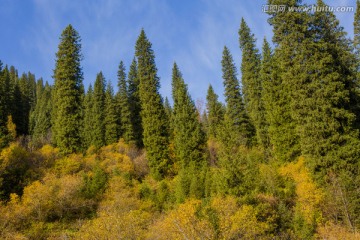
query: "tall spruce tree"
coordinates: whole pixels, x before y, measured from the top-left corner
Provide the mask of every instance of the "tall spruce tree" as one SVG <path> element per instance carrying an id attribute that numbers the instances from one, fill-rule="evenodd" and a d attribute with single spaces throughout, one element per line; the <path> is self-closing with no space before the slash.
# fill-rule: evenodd
<path id="1" fill-rule="evenodd" d="M 86 149 L 90 147 L 92 145 L 94 137 L 94 133 L 93 129 L 95 124 L 94 122 L 95 122 L 93 111 L 94 101 L 94 92 L 91 84 L 90 84 L 84 98 L 84 117 L 82 133 L 83 144 L 83 148 Z"/>
<path id="2" fill-rule="evenodd" d="M 141 105 L 139 93 L 139 89 L 140 81 L 137 72 L 137 63 L 135 58 L 134 58 L 130 66 L 129 72 L 128 75 L 128 94 L 131 116 L 131 120 L 133 127 L 135 144 L 139 147 L 143 146 L 142 136 L 143 132 L 141 116 L 140 111 L 141 113 Z"/>
<path id="3" fill-rule="evenodd" d="M 118 86 L 119 90 L 117 95 L 118 115 L 120 118 L 120 137 L 122 137 L 126 143 L 133 143 L 134 141 L 134 136 L 133 125 L 131 119 L 131 115 L 129 99 L 128 90 L 128 85 L 126 79 L 125 67 L 122 61 L 121 61 L 119 65 L 118 74 Z"/>
<path id="4" fill-rule="evenodd" d="M 213 86 L 209 85 L 206 98 L 207 102 L 207 115 L 208 133 L 208 137 L 211 138 L 217 138 L 218 132 L 222 122 L 224 119 L 225 109 L 222 103 L 218 101 L 218 96 L 214 91 Z"/>
<path id="5" fill-rule="evenodd" d="M 355 61 L 354 65 L 356 77 L 356 85 L 357 85 L 355 93 L 355 98 L 357 103 L 353 108 L 356 116 L 356 120 L 355 122 L 356 128 L 360 129 L 360 0 L 356 0 L 356 11 L 354 17 L 354 38 L 353 43 L 354 47 Z"/>
<path id="6" fill-rule="evenodd" d="M 229 121 L 226 124 L 232 128 L 231 133 L 230 141 L 232 146 L 245 145 L 250 145 L 253 139 L 254 133 L 254 128 L 246 112 L 243 101 L 238 80 L 236 76 L 236 68 L 232 56 L 227 47 L 224 47 L 223 54 L 222 62 L 222 67 L 224 83 L 225 90 L 226 110 L 226 121 Z"/>
<path id="7" fill-rule="evenodd" d="M 0 125 L 4 127 L 6 126 L 7 118 L 11 113 L 12 98 L 11 91 L 12 86 L 11 85 L 10 75 L 9 70 L 7 66 L 5 66 L 5 67 L 2 71 L 0 82 L 1 91 L 0 98 Z"/>
<path id="8" fill-rule="evenodd" d="M 7 94 L 6 90 L 8 82 L 6 74 L 6 66 L 4 69 L 1 61 L 0 64 L 0 148 L 4 147 L 7 143 L 6 138 L 7 131 L 6 130 L 6 117 L 8 114 L 8 109 L 6 104 L 7 102 Z"/>
<path id="9" fill-rule="evenodd" d="M 265 136 L 263 144 L 266 149 L 270 147 L 271 143 L 270 140 L 269 131 L 270 121 L 275 118 L 271 117 L 272 111 L 273 97 L 275 100 L 276 88 L 276 83 L 272 79 L 272 50 L 268 41 L 264 38 L 262 50 L 262 56 L 260 73 L 260 77 L 262 85 L 262 89 L 261 100 L 263 104 L 264 113 L 263 111 L 265 121 L 262 127 L 263 131 L 263 135 Z"/>
<path id="10" fill-rule="evenodd" d="M 256 47 L 256 40 L 250 29 L 244 19 L 242 17 L 239 33 L 239 40 L 241 51 L 242 49 L 241 76 L 242 88 L 245 106 L 250 118 L 254 125 L 256 130 L 257 139 L 258 143 L 262 145 L 265 149 L 267 147 L 267 143 L 266 124 L 265 115 L 264 104 L 262 100 L 262 90 L 263 88 L 260 76 L 261 62 L 261 57 L 257 48 Z"/>
<path id="11" fill-rule="evenodd" d="M 198 115 L 196 107 L 189 94 L 187 88 L 187 86 L 184 82 L 182 75 L 177 66 L 174 62 L 172 73 L 172 93 L 174 105 L 173 116 L 174 145 L 176 158 L 180 161 L 182 167 L 186 169 L 192 161 L 197 166 L 201 165 L 204 159 L 205 135 L 202 130 L 201 125 L 198 119 Z"/>
<path id="12" fill-rule="evenodd" d="M 106 89 L 105 96 L 105 116 L 104 120 L 105 130 L 105 141 L 106 145 L 113 144 L 111 143 L 116 143 L 118 140 L 117 129 L 119 128 L 116 110 L 116 104 L 114 96 L 113 88 L 112 87 L 111 82 L 108 82 Z"/>
<path id="13" fill-rule="evenodd" d="M 174 126 L 173 121 L 173 110 L 167 97 L 165 97 L 164 105 L 166 121 L 168 122 L 168 130 L 170 137 L 170 141 L 174 140 L 173 139 L 173 130 Z"/>
<path id="14" fill-rule="evenodd" d="M 51 125 L 51 109 L 52 111 L 51 93 L 52 87 L 46 82 L 44 88 L 38 90 L 37 99 L 38 99 L 36 105 L 34 109 L 31 113 L 31 119 L 33 128 L 31 132 L 32 136 L 35 141 L 44 142 L 48 142 L 50 133 Z"/>
<path id="15" fill-rule="evenodd" d="M 307 13 L 303 12 L 298 12 L 280 11 L 278 12 L 272 12 L 269 21 L 273 28 L 273 42 L 277 45 L 272 60 L 272 90 L 274 94 L 272 100 L 272 106 L 271 113 L 267 112 L 267 116 L 271 116 L 269 130 L 270 139 L 273 146 L 273 154 L 275 158 L 281 161 L 292 161 L 301 154 L 299 139 L 296 128 L 296 123 L 291 113 L 291 107 L 293 87 L 293 80 L 297 78 L 299 73 L 292 68 L 295 63 L 295 57 L 302 43 L 306 37 L 309 19 Z M 287 7 L 291 6 L 296 7 L 302 6 L 300 0 L 287 0 L 283 1 L 273 0 L 267 1 L 271 5 L 281 4 Z"/>
<path id="16" fill-rule="evenodd" d="M 308 165 L 316 178 L 321 184 L 328 182 L 335 178 L 340 182 L 341 190 L 347 195 L 348 203 L 338 201 L 342 216 L 346 224 L 353 229 L 360 223 L 359 212 L 360 214 L 359 200 L 360 194 L 356 189 L 359 182 L 359 173 L 358 160 L 360 156 L 359 143 L 359 133 L 356 125 L 357 97 L 356 74 L 353 70 L 354 60 L 351 43 L 345 38 L 346 34 L 340 26 L 336 17 L 332 12 L 316 11 L 311 17 L 310 31 L 311 35 L 301 44 L 301 50 L 295 59 L 295 72 L 304 72 L 293 81 L 295 85 L 292 95 L 292 113 L 298 124 L 297 128 L 299 132 L 302 154 L 308 157 Z M 317 0 L 317 7 L 322 9 L 326 6 L 322 0 Z M 336 195 L 331 197 L 335 199 Z"/>
<path id="17" fill-rule="evenodd" d="M 92 112 L 94 121 L 93 130 L 92 129 L 93 133 L 92 145 L 93 145 L 97 148 L 99 148 L 105 145 L 105 128 L 104 121 L 105 115 L 104 111 L 105 107 L 105 79 L 102 73 L 103 72 L 101 72 L 97 74 L 96 80 L 94 84 L 94 90 Z"/>
<path id="18" fill-rule="evenodd" d="M 17 132 L 21 135 L 25 135 L 29 133 L 29 119 L 30 111 L 35 108 L 36 98 L 36 84 L 35 75 L 29 72 L 26 74 L 24 73 L 21 77 L 16 83 L 14 91 L 14 101 L 13 108 L 19 112 L 16 115 L 14 112 L 14 122 L 17 126 Z"/>
<path id="19" fill-rule="evenodd" d="M 80 63 L 82 59 L 80 37 L 77 31 L 70 25 L 68 25 L 61 34 L 60 41 L 56 55 L 56 63 L 54 73 L 53 107 L 52 116 L 52 120 L 53 124 L 52 131 L 54 143 L 58 146 L 63 153 L 71 153 L 79 150 L 81 145 L 81 139 L 80 134 L 81 130 L 81 97 L 83 93 L 83 88 L 82 84 L 83 76 L 82 69 Z"/>
<path id="20" fill-rule="evenodd" d="M 44 83 L 42 78 L 40 78 L 36 83 L 36 92 L 35 107 L 31 110 L 29 122 L 29 131 L 30 135 L 33 135 L 35 123 L 35 116 L 34 111 L 35 113 L 36 105 L 40 102 L 40 98 L 44 90 Z M 51 99 L 50 100 L 51 102 Z"/>
<path id="21" fill-rule="evenodd" d="M 149 162 L 149 166 L 152 174 L 155 178 L 159 179 L 165 176 L 170 166 L 169 165 L 168 146 L 169 142 L 167 128 L 167 124 L 164 118 L 165 112 L 162 99 L 158 91 L 160 86 L 159 79 L 157 75 L 157 69 L 155 63 L 155 56 L 150 43 L 143 29 L 142 29 L 136 43 L 136 55 L 138 62 L 138 77 L 140 81 L 139 88 L 139 95 L 142 109 L 141 114 L 143 130 L 143 140 Z"/>

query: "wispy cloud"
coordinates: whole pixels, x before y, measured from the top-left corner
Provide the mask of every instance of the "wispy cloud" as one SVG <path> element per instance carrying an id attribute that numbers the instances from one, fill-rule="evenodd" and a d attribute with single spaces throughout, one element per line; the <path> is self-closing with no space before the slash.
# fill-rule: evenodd
<path id="1" fill-rule="evenodd" d="M 267 22 L 268 15 L 262 12 L 262 6 L 266 1 L 213 0 L 189 1 L 145 0 L 136 1 L 128 0 L 90 0 L 85 3 L 81 1 L 67 0 L 58 1 L 38 0 L 17 3 L 9 0 L 1 0 L 0 18 L 4 24 L 0 25 L 11 33 L 17 28 L 16 41 L 7 40 L 6 44 L 0 44 L 0 53 L 18 60 L 14 63 L 27 67 L 23 70 L 35 71 L 37 75 L 51 81 L 52 70 L 55 65 L 55 56 L 61 32 L 67 24 L 72 23 L 81 35 L 84 59 L 82 63 L 86 85 L 95 80 L 96 73 L 102 70 L 106 78 L 116 84 L 116 75 L 119 61 L 123 60 L 128 68 L 134 55 L 134 46 L 138 35 L 142 26 L 153 44 L 158 70 L 158 74 L 161 79 L 161 95 L 171 97 L 171 70 L 173 62 L 177 62 L 189 87 L 190 92 L 194 99 L 205 99 L 208 84 L 212 84 L 222 100 L 223 92 L 221 66 L 222 51 L 225 44 L 231 50 L 239 73 L 241 57 L 238 40 L 238 32 L 241 18 L 244 17 L 257 39 L 257 45 L 260 49 L 265 35 L 271 41 L 271 27 Z M 338 13 L 337 15 L 347 31 L 352 35 L 353 13 Z M 356 6 L 356 0 L 339 0 L 335 5 Z M 334 1 L 326 0 L 327 4 L 334 5 Z M 309 3 L 315 3 L 315 0 L 308 0 Z M 5 41 L 3 37 L 0 41 Z"/>

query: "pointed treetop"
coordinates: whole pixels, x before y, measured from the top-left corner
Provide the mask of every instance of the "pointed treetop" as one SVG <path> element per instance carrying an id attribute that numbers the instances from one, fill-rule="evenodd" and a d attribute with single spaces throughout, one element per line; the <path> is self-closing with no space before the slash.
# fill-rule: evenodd
<path id="1" fill-rule="evenodd" d="M 125 70 L 126 71 L 123 61 L 120 61 L 118 72 L 117 77 L 118 75 L 118 85 L 119 91 L 124 92 L 128 91 L 127 90 L 126 81 L 126 74 Z"/>

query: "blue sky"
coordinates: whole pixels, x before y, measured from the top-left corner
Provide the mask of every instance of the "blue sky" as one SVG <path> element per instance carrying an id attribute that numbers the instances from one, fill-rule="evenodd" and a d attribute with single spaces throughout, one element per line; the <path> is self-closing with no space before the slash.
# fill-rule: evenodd
<path id="1" fill-rule="evenodd" d="M 99 71 L 103 71 L 105 78 L 110 81 L 116 86 L 116 74 L 119 63 L 122 59 L 128 69 L 134 54 L 134 46 L 141 29 L 144 28 L 149 39 L 152 43 L 161 84 L 160 92 L 164 96 L 171 97 L 171 69 L 174 61 L 176 61 L 189 88 L 190 93 L 195 101 L 205 99 L 209 83 L 213 85 L 221 100 L 223 100 L 223 88 L 221 74 L 221 56 L 224 45 L 228 46 L 239 70 L 241 61 L 241 53 L 238 42 L 238 31 L 241 18 L 245 19 L 258 40 L 257 44 L 260 49 L 264 37 L 271 39 L 271 28 L 267 22 L 268 15 L 262 12 L 262 7 L 267 0 L 246 1 L 242 0 L 90 0 L 85 1 L 67 0 L 0 0 L 0 60 L 6 64 L 13 65 L 19 70 L 19 74 L 30 71 L 38 77 L 53 83 L 52 75 L 55 64 L 55 55 L 62 30 L 70 23 L 76 28 L 82 39 L 84 83 L 86 87 L 95 81 L 96 75 Z M 341 24 L 352 38 L 353 12 L 337 14 Z M 356 0 L 327 0 L 326 3 L 332 6 L 355 6 Z M 316 2 L 308 0 L 308 4 Z"/>

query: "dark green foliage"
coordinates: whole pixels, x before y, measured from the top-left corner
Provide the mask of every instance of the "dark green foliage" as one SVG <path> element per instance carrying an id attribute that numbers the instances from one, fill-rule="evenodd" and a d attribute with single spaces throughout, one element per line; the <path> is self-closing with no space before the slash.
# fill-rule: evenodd
<path id="1" fill-rule="evenodd" d="M 128 75 L 128 93 L 129 103 L 131 115 L 131 120 L 133 128 L 135 145 L 136 144 L 139 148 L 143 146 L 142 136 L 143 132 L 141 116 L 140 111 L 141 113 L 141 106 L 139 93 L 139 89 L 140 81 L 137 72 L 137 63 L 135 58 L 134 58 L 130 66 L 129 72 Z"/>
<path id="2" fill-rule="evenodd" d="M 345 34 L 338 25 L 338 22 L 332 13 L 317 12 L 312 16 L 311 27 L 313 35 L 306 39 L 301 46 L 301 53 L 297 55 L 293 68 L 298 72 L 302 71 L 304 74 L 298 74 L 297 78 L 293 78 L 291 83 L 293 86 L 291 104 L 292 114 L 298 125 L 298 131 L 301 141 L 301 147 L 303 155 L 314 157 L 323 167 L 320 168 L 324 170 L 333 164 L 326 163 L 322 158 L 333 150 L 335 146 L 341 146 L 347 141 L 340 136 L 349 133 L 355 119 L 355 115 L 351 111 L 351 105 L 355 105 L 351 100 L 351 93 L 355 90 L 354 77 L 350 68 L 351 55 L 349 43 L 344 37 Z M 318 0 L 318 6 L 325 6 L 322 2 Z"/>
<path id="3" fill-rule="evenodd" d="M 82 59 L 80 37 L 76 30 L 70 25 L 68 25 L 61 34 L 59 47 L 56 56 L 56 63 L 54 73 L 53 107 L 52 116 L 52 122 L 53 124 L 52 131 L 54 143 L 60 148 L 63 153 L 70 153 L 79 150 L 81 145 L 80 131 L 81 127 L 81 98 L 83 91 L 82 81 L 83 77 L 82 69 L 80 63 Z"/>
<path id="4" fill-rule="evenodd" d="M 192 162 L 196 165 L 201 164 L 204 159 L 205 135 L 202 130 L 201 125 L 198 119 L 198 114 L 195 105 L 190 96 L 187 90 L 187 86 L 184 82 L 182 75 L 175 62 L 174 64 L 172 75 L 172 92 L 174 104 L 173 117 L 173 124 L 174 144 L 176 159 L 180 162 L 182 167 L 187 167 Z"/>
<path id="5" fill-rule="evenodd" d="M 117 130 L 119 128 L 116 110 L 116 104 L 115 100 L 112 86 L 110 82 L 109 82 L 106 89 L 105 96 L 105 116 L 104 120 L 105 130 L 105 144 L 108 145 L 114 143 L 118 141 Z"/>
<path id="6" fill-rule="evenodd" d="M 31 110 L 35 109 L 36 97 L 36 83 L 35 76 L 29 72 L 28 74 L 23 74 L 19 80 L 15 87 L 16 92 L 21 91 L 17 94 L 21 94 L 19 99 L 14 91 L 15 98 L 14 107 L 18 105 L 19 114 L 14 114 L 14 122 L 17 126 L 19 136 L 20 135 L 25 135 L 29 133 L 29 117 Z"/>
<path id="7" fill-rule="evenodd" d="M 296 63 L 294 59 L 301 43 L 304 40 L 307 29 L 308 16 L 303 12 L 298 12 L 294 13 L 286 11 L 283 12 L 271 13 L 272 15 L 268 22 L 273 26 L 274 32 L 273 41 L 278 45 L 272 58 L 271 85 L 270 93 L 271 99 L 271 103 L 266 103 L 267 105 L 271 104 L 271 109 L 267 107 L 267 113 L 269 125 L 269 134 L 271 143 L 273 146 L 273 154 L 279 161 L 291 161 L 300 155 L 300 149 L 299 138 L 296 129 L 296 123 L 291 113 L 291 93 L 294 86 L 292 81 L 298 77 L 299 72 L 292 71 L 292 66 Z M 280 3 L 289 6 L 299 6 L 300 1 L 291 0 L 287 1 L 283 1 Z M 269 1 L 269 4 L 279 4 L 279 1 L 273 1 Z"/>
<path id="8" fill-rule="evenodd" d="M 177 184 L 175 190 L 175 194 L 176 202 L 183 203 L 188 197 L 192 198 L 201 199 L 205 197 L 205 189 L 206 177 L 209 167 L 208 169 L 207 163 L 199 164 L 194 163 L 196 162 L 190 162 L 189 165 L 179 171 L 178 175 Z"/>
<path id="9" fill-rule="evenodd" d="M 3 69 L 2 67 L 2 63 L 0 61 L 0 115 L 0 149 L 4 147 L 8 144 L 7 137 L 7 131 L 6 127 L 7 117 L 10 113 L 9 109 L 10 101 L 9 102 L 10 96 L 10 91 L 9 93 L 10 85 L 10 79 L 7 66 Z"/>
<path id="10" fill-rule="evenodd" d="M 104 76 L 103 76 L 102 72 L 101 72 L 97 74 L 96 80 L 94 86 L 94 93 L 93 97 L 92 116 L 94 123 L 93 121 L 92 131 L 93 133 L 92 140 L 91 144 L 95 146 L 97 148 L 104 146 L 105 142 L 105 128 L 104 121 L 105 115 L 104 111 L 105 107 L 105 85 L 106 85 Z"/>
<path id="11" fill-rule="evenodd" d="M 208 137 L 211 138 L 216 138 L 218 134 L 219 128 L 224 118 L 225 110 L 225 106 L 224 108 L 223 104 L 218 101 L 218 95 L 214 92 L 213 88 L 210 84 L 209 86 L 206 97 L 207 103 L 207 117 Z"/>
<path id="12" fill-rule="evenodd" d="M 299 59 L 294 67 L 300 68 L 308 74 L 301 75 L 302 85 L 295 87 L 292 97 L 292 112 L 298 123 L 298 128 L 303 155 L 308 156 L 311 160 L 308 164 L 319 182 L 330 178 L 329 171 L 333 171 L 343 186 L 343 190 L 351 200 L 347 208 L 352 209 L 347 213 L 343 212 L 344 217 L 348 216 L 347 224 L 354 229 L 355 222 L 360 223 L 359 215 L 360 209 L 358 204 L 359 194 L 355 189 L 359 182 L 358 176 L 359 172 L 358 161 L 360 156 L 358 131 L 356 121 L 358 110 L 358 102 L 356 78 L 352 68 L 353 57 L 349 41 L 345 38 L 345 34 L 334 14 L 330 12 L 315 12 L 311 19 L 312 34 L 304 45 Z M 321 7 L 326 5 L 320 0 L 316 4 Z M 306 64 L 301 65 L 301 59 L 306 59 Z M 352 183 L 347 180 L 348 176 L 352 176 Z"/>
<path id="13" fill-rule="evenodd" d="M 170 134 L 170 140 L 173 140 L 173 127 L 174 129 L 173 122 L 173 110 L 171 106 L 167 97 L 165 97 L 164 105 L 166 121 L 168 122 L 167 127 L 168 125 L 168 130 L 167 130 Z"/>
<path id="14" fill-rule="evenodd" d="M 242 75 L 242 89 L 244 98 L 245 108 L 247 112 L 255 127 L 258 143 L 262 145 L 265 149 L 267 146 L 267 139 L 265 114 L 264 105 L 262 98 L 262 94 L 263 88 L 260 76 L 261 62 L 261 58 L 258 50 L 256 47 L 256 40 L 250 29 L 242 17 L 239 33 L 239 37 L 240 47 L 242 51 L 241 71 Z"/>
<path id="15" fill-rule="evenodd" d="M 128 85 L 126 79 L 125 67 L 122 61 L 121 61 L 119 65 L 118 74 L 118 86 L 119 90 L 117 96 L 117 105 L 119 113 L 118 114 L 120 121 L 120 129 L 119 136 L 124 139 L 126 143 L 132 143 L 134 140 L 134 136 L 133 125 L 131 119 L 131 114 L 129 98 L 128 91 Z"/>
<path id="16" fill-rule="evenodd" d="M 169 144 L 167 128 L 167 124 L 164 117 L 165 112 L 161 96 L 158 91 L 160 86 L 159 79 L 157 75 L 157 69 L 155 63 L 155 58 L 153 50 L 151 48 L 151 44 L 145 34 L 144 30 L 142 30 L 136 42 L 136 55 L 138 62 L 138 77 L 140 81 L 139 88 L 139 95 L 141 103 L 141 114 L 143 130 L 143 140 L 149 162 L 149 166 L 152 174 L 155 178 L 161 178 L 166 175 L 169 167 L 168 144 Z"/>
<path id="17" fill-rule="evenodd" d="M 84 197 L 89 199 L 94 198 L 100 196 L 105 190 L 108 178 L 107 174 L 100 167 L 96 167 L 93 171 L 92 175 L 84 174 L 83 180 L 84 182 L 81 191 Z"/>
<path id="18" fill-rule="evenodd" d="M 226 110 L 226 116 L 228 116 L 224 120 L 228 122 L 224 124 L 229 126 L 230 131 L 225 134 L 230 133 L 232 134 L 231 139 L 231 146 L 246 145 L 250 145 L 252 141 L 254 134 L 254 128 L 245 110 L 243 100 L 240 92 L 240 88 L 239 83 L 236 76 L 236 68 L 231 55 L 227 47 L 224 47 L 223 54 L 222 62 L 222 67 L 224 83 L 225 90 Z"/>
<path id="19" fill-rule="evenodd" d="M 7 120 L 7 116 L 11 115 L 11 110 L 12 100 L 13 96 L 12 95 L 10 77 L 9 71 L 7 65 L 2 71 L 0 77 L 0 126 L 5 126 Z"/>
<path id="20" fill-rule="evenodd" d="M 337 202 L 338 215 L 352 229 L 359 220 L 357 217 L 359 212 L 358 203 L 355 199 L 359 199 L 359 195 L 354 188 L 358 183 L 358 161 L 360 154 L 357 146 L 359 145 L 357 116 L 359 103 L 357 84 L 353 66 L 356 66 L 354 57 L 351 52 L 351 44 L 345 37 L 345 33 L 339 25 L 334 13 L 323 11 L 318 11 L 312 14 L 298 13 L 290 15 L 286 13 L 274 14 L 270 21 L 273 25 L 275 31 L 274 40 L 279 44 L 275 51 L 271 74 L 272 107 L 268 109 L 272 112 L 269 131 L 275 151 L 277 157 L 291 160 L 295 156 L 301 154 L 307 157 L 307 164 L 319 184 L 326 186 L 327 191 L 330 191 L 331 198 L 336 199 L 337 192 L 333 190 L 334 178 L 339 184 L 337 191 L 343 192 L 347 197 L 343 198 L 343 202 Z M 324 3 L 319 0 L 316 6 L 325 7 Z M 279 151 L 289 150 L 286 155 Z M 351 176 L 352 182 L 347 180 Z M 278 136 L 281 131 L 282 136 Z"/>
<path id="21" fill-rule="evenodd" d="M 84 99 L 84 119 L 83 123 L 84 123 L 82 131 L 83 146 L 85 150 L 86 149 L 91 146 L 92 142 L 94 138 L 93 125 L 94 127 L 93 107 L 95 105 L 93 104 L 94 100 L 94 93 L 91 83 L 90 85 Z"/>
<path id="22" fill-rule="evenodd" d="M 262 89 L 261 98 L 263 110 L 262 114 L 262 119 L 265 119 L 261 128 L 261 133 L 263 137 L 264 135 L 263 142 L 263 146 L 267 150 L 269 150 L 270 144 L 269 127 L 270 123 L 269 123 L 272 119 L 270 115 L 273 113 L 271 112 L 272 106 L 272 98 L 275 94 L 272 84 L 276 84 L 272 80 L 272 50 L 268 42 L 265 37 L 264 40 L 262 50 L 262 55 L 260 72 L 259 76 L 261 80 Z M 274 85 L 274 89 L 275 87 L 277 85 Z"/>
<path id="23" fill-rule="evenodd" d="M 31 133 L 34 141 L 41 141 L 47 139 L 50 132 L 51 124 L 51 108 L 52 110 L 51 93 L 52 89 L 50 85 L 46 82 L 42 87 L 38 86 L 37 95 L 37 100 L 35 108 L 31 113 L 30 119 Z M 42 80 L 41 83 L 42 85 Z"/>

